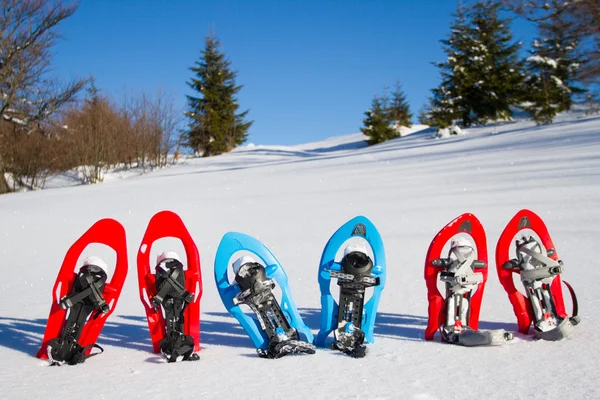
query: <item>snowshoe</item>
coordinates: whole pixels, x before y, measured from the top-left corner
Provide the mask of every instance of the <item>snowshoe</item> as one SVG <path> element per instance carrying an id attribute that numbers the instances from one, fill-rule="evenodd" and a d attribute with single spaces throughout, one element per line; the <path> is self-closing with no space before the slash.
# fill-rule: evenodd
<path id="1" fill-rule="evenodd" d="M 191 360 L 200 358 L 194 352 L 200 351 L 200 300 L 202 293 L 202 281 L 198 249 L 180 217 L 171 211 L 161 211 L 151 218 L 138 252 L 137 263 L 140 298 L 144 306 L 154 352 L 163 354 L 168 361 Z M 151 248 L 154 242 L 165 237 L 175 237 L 182 241 L 186 253 L 187 269 L 185 269 L 177 253 L 168 251 L 158 256 L 154 274 L 151 270 L 150 263 Z M 191 343 L 192 352 L 188 349 Z"/>
<path id="2" fill-rule="evenodd" d="M 229 232 L 222 238 L 215 260 L 215 278 L 220 296 L 226 308 L 240 323 L 251 339 L 260 357 L 273 359 L 296 353 L 315 354 L 312 333 L 303 322 L 293 301 L 285 272 L 273 255 L 262 243 L 252 237 L 239 233 Z M 232 265 L 235 276 L 234 282 L 230 282 L 227 273 L 232 256 L 238 251 L 245 251 L 251 253 L 253 257 L 246 256 L 238 258 Z M 272 292 L 276 284 L 281 289 L 282 295 L 280 304 Z M 253 311 L 255 318 L 245 314 L 240 307 L 243 303 Z"/>
<path id="3" fill-rule="evenodd" d="M 333 332 L 334 340 L 330 347 L 357 358 L 366 356 L 366 343 L 373 343 L 374 324 L 379 301 L 386 279 L 384 248 L 380 235 L 372 223 L 366 217 L 356 217 L 339 228 L 329 240 L 323 252 L 319 270 L 319 281 L 321 292 L 321 327 L 315 344 L 325 348 L 328 335 Z M 345 246 L 343 258 L 338 262 L 334 261 L 336 254 L 346 241 L 352 237 L 363 238 L 371 247 L 374 254 L 375 262 L 369 257 L 365 244 Z M 337 285 L 341 288 L 337 304 L 333 298 L 330 285 L 332 279 L 337 279 Z M 365 290 L 374 287 L 373 297 L 365 304 Z"/>
<path id="4" fill-rule="evenodd" d="M 498 243 L 496 253 L 496 259 L 498 275 L 501 282 L 508 294 L 518 321 L 518 331 L 526 335 L 533 323 L 535 338 L 540 339 L 554 341 L 562 339 L 570 335 L 574 326 L 580 322 L 577 299 L 573 289 L 567 282 L 563 282 L 567 287 L 572 297 L 573 307 L 573 317 L 568 317 L 565 308 L 560 276 L 563 271 L 563 263 L 559 258 L 547 229 L 541 218 L 529 210 L 521 210 L 509 223 L 503 232 Z M 523 229 L 533 230 L 540 239 L 539 240 L 530 235 L 523 235 L 515 241 L 516 251 L 516 258 L 510 259 L 509 250 L 512 239 L 519 235 Z M 526 297 L 516 289 L 512 276 L 513 272 L 519 274 L 526 293 Z"/>
<path id="5" fill-rule="evenodd" d="M 443 342 L 462 345 L 469 347 L 499 344 L 512 339 L 513 335 L 502 330 L 490 331 L 479 331 L 478 327 L 481 302 L 487 278 L 487 252 L 485 231 L 479 221 L 473 214 L 463 214 L 444 227 L 433 240 L 428 251 L 425 264 L 425 278 L 428 290 L 429 310 L 429 318 L 425 336 L 425 340 L 433 340 L 435 332 L 439 330 Z M 440 252 L 452 237 L 448 257 L 440 259 Z M 437 287 L 438 280 L 444 283 L 446 289 L 444 298 Z M 464 236 L 455 236 L 459 234 L 468 235 L 473 241 Z"/>
<path id="6" fill-rule="evenodd" d="M 38 358 L 49 359 L 52 365 L 75 364 L 84 362 L 87 358 L 101 353 L 104 349 L 95 343 L 107 318 L 115 309 L 127 272 L 127 253 L 125 231 L 117 221 L 110 219 L 103 219 L 96 223 L 72 245 L 66 255 L 53 288 L 53 301 L 41 348 L 37 354 Z M 106 263 L 97 257 L 88 257 L 78 272 L 74 273 L 76 263 L 84 249 L 91 243 L 105 244 L 115 250 L 117 256 L 116 267 L 110 281 L 107 282 Z M 91 352 L 96 348 L 100 352 Z"/>

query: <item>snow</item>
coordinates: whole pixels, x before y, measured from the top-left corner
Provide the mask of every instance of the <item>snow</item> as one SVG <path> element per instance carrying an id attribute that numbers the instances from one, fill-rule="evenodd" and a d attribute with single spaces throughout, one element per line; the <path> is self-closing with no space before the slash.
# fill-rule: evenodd
<path id="1" fill-rule="evenodd" d="M 536 127 L 532 121 L 519 121 L 469 129 L 469 134 L 435 141 L 430 128 L 368 148 L 361 133 L 299 146 L 254 146 L 208 159 L 187 159 L 180 165 L 125 179 L 106 179 L 104 183 L 0 196 L 0 264 L 4 269 L 0 286 L 0 359 L 4 367 L 0 380 L 3 399 L 162 399 L 177 396 L 212 399 L 270 398 L 315 399 L 354 398 L 401 399 L 599 399 L 598 385 L 600 314 L 598 295 L 600 270 L 596 264 L 600 222 L 600 117 L 573 113 L 559 116 L 552 126 Z M 380 230 L 386 247 L 388 282 L 382 296 L 375 329 L 376 340 L 365 359 L 352 359 L 328 349 L 319 349 L 315 355 L 291 356 L 276 360 L 259 359 L 246 336 L 221 303 L 213 279 L 213 258 L 222 235 L 228 231 L 241 231 L 257 237 L 273 251 L 288 274 L 291 291 L 308 326 L 318 331 L 320 304 L 317 271 L 321 252 L 333 231 L 355 215 L 367 215 Z M 518 334 L 513 342 L 502 346 L 471 349 L 422 340 L 428 308 L 422 266 L 429 243 L 440 228 L 463 212 L 472 212 L 482 221 L 487 233 L 491 269 L 481 311 L 481 328 L 516 330 L 516 318 L 493 269 L 494 245 L 507 222 L 521 208 L 530 208 L 544 218 L 565 267 L 564 277 L 577 291 L 582 320 L 571 338 L 558 342 L 539 342 Z M 126 227 L 130 266 L 121 299 L 98 341 L 106 351 L 81 365 L 51 368 L 33 357 L 39 346 L 50 306 L 52 286 L 66 250 L 96 219 L 114 217 Z M 144 314 L 138 295 L 135 263 L 137 248 L 151 216 L 162 209 L 172 209 L 183 218 L 201 253 L 204 292 L 201 303 L 201 360 L 194 363 L 166 364 L 152 352 Z M 151 260 L 162 250 L 173 250 L 183 255 L 182 244 L 166 239 L 153 247 Z M 111 266 L 116 255 L 94 244 L 81 256 L 98 255 Z"/>
<path id="2" fill-rule="evenodd" d="M 451 127 L 438 129 L 436 133 L 432 137 L 437 138 L 444 139 L 449 138 L 454 135 L 464 135 L 467 131 L 463 131 L 460 127 L 456 125 L 452 125 Z"/>
<path id="3" fill-rule="evenodd" d="M 546 64 L 552 67 L 553 68 L 557 68 L 557 61 L 548 57 L 544 57 L 537 55 L 533 56 L 531 56 L 526 59 L 527 61 L 532 62 L 539 64 Z"/>

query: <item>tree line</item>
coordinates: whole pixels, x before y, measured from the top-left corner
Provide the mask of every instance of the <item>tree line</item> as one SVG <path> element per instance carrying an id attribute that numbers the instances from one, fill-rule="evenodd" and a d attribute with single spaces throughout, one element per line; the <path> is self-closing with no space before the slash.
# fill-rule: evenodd
<path id="1" fill-rule="evenodd" d="M 207 38 L 200 59 L 191 69 L 193 77 L 188 84 L 198 96 L 188 96 L 188 111 L 176 109 L 174 99 L 167 93 L 126 92 L 118 102 L 103 94 L 92 77 L 75 79 L 69 82 L 62 82 L 51 75 L 52 49 L 58 37 L 57 26 L 75 13 L 78 4 L 56 0 L 0 0 L 0 194 L 23 188 L 35 189 L 43 187 L 48 176 L 72 170 L 83 184 L 102 182 L 107 169 L 127 169 L 137 167 L 143 170 L 166 166 L 168 162 L 178 155 L 182 146 L 188 146 L 198 156 L 210 156 L 229 151 L 245 141 L 252 122 L 245 120 L 248 111 L 239 112 L 236 95 L 242 87 L 235 84 L 236 73 L 231 70 L 230 63 L 219 49 L 220 43 L 214 35 Z M 189 124 L 182 129 L 186 116 Z"/>
<path id="2" fill-rule="evenodd" d="M 101 182 L 107 169 L 140 167 L 144 170 L 164 166 L 179 153 L 180 147 L 188 147 L 195 155 L 206 157 L 228 152 L 245 142 L 253 121 L 248 120 L 248 110 L 240 110 L 237 96 L 242 87 L 236 83 L 236 74 L 214 34 L 206 38 L 198 60 L 190 69 L 192 77 L 187 83 L 193 94 L 188 96 L 185 110 L 176 109 L 174 99 L 166 93 L 126 93 L 117 101 L 105 96 L 92 77 L 63 82 L 50 75 L 52 49 L 58 37 L 56 26 L 75 13 L 78 4 L 59 0 L 0 0 L 0 194 L 23 187 L 42 188 L 48 175 L 74 170 L 83 183 Z M 463 127 L 511 118 L 515 106 L 523 109 L 539 124 L 551 123 L 557 113 L 571 109 L 576 99 L 586 96 L 591 99 L 598 93 L 600 70 L 600 0 L 480 0 L 458 5 L 447 39 L 440 41 L 447 60 L 435 64 L 439 69 L 441 78 L 418 117 L 419 122 L 441 129 Z M 367 135 L 370 145 L 401 136 L 411 124 L 413 116 L 400 82 L 393 89 L 375 97 L 363 120 L 362 132 Z M 538 34 L 525 58 L 519 56 L 523 45 L 513 38 L 506 12 L 537 24 Z"/>
<path id="3" fill-rule="evenodd" d="M 432 89 L 428 102 L 419 113 L 419 122 L 439 129 L 470 126 L 495 121 L 512 119 L 514 109 L 522 109 L 538 124 L 551 124 L 558 113 L 570 110 L 577 99 L 597 100 L 600 71 L 600 0 L 581 0 L 566 2 L 562 0 L 480 0 L 458 5 L 448 37 L 440 41 L 447 60 L 435 64 L 439 70 L 441 79 L 439 85 Z M 389 113 L 390 106 L 386 96 L 375 96 L 363 122 L 362 132 L 369 136 L 369 144 L 377 143 L 401 135 L 393 126 L 399 123 L 410 125 L 410 120 L 398 119 Z M 510 28 L 511 19 L 502 15 L 509 13 L 537 24 L 538 35 L 532 42 L 527 55 L 522 59 L 519 54 L 524 44 L 513 38 Z M 411 114 L 407 102 L 404 106 L 404 115 Z"/>

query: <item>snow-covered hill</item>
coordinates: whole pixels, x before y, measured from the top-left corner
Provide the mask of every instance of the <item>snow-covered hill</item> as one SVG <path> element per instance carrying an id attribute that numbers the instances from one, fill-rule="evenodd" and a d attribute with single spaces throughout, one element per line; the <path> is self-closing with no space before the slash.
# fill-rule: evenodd
<path id="1" fill-rule="evenodd" d="M 523 121 L 467 130 L 467 135 L 434 140 L 430 129 L 375 146 L 365 147 L 359 134 L 298 146 L 249 146 L 219 157 L 193 160 L 150 174 L 93 185 L 0 196 L 0 351 L 2 399 L 63 399 L 262 398 L 515 399 L 600 398 L 597 382 L 600 354 L 596 339 L 600 328 L 598 246 L 600 234 L 600 117 L 571 113 L 546 128 Z M 578 292 L 582 321 L 572 338 L 555 343 L 534 341 L 522 336 L 502 347 L 468 349 L 422 340 L 428 310 L 422 265 L 429 243 L 439 228 L 463 212 L 472 212 L 482 221 L 488 236 L 488 253 L 493 254 L 497 239 L 509 219 L 522 207 L 535 211 L 546 221 L 565 267 L 565 277 Z M 240 231 L 257 237 L 273 251 L 289 275 L 291 289 L 307 325 L 317 331 L 320 308 L 317 269 L 322 249 L 330 235 L 343 223 L 357 215 L 367 215 L 381 231 L 386 248 L 389 276 L 376 324 L 376 340 L 365 359 L 352 359 L 325 348 L 310 356 L 296 356 L 273 360 L 259 359 L 237 322 L 226 313 L 214 285 L 213 262 L 217 246 L 225 231 Z M 127 230 L 130 268 L 120 302 L 99 339 L 106 352 L 77 367 L 48 368 L 33 356 L 39 347 L 51 301 L 52 286 L 66 249 L 95 221 L 106 216 L 119 220 Z M 163 209 L 174 210 L 183 218 L 200 249 L 204 287 L 201 309 L 201 361 L 194 363 L 166 364 L 152 352 L 143 309 L 138 297 L 135 255 L 150 216 Z M 481 310 L 481 327 L 515 330 L 517 321 L 492 268 Z M 156 253 L 161 247 L 184 251 L 178 242 L 166 238 L 152 248 Z M 88 249 L 111 262 L 116 256 L 98 245 Z"/>

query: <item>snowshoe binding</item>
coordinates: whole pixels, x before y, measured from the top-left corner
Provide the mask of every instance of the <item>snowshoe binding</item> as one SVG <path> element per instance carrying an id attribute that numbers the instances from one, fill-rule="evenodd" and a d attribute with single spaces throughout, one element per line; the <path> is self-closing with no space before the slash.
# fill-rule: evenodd
<path id="1" fill-rule="evenodd" d="M 248 257 L 243 257 L 234 262 L 235 280 L 241 290 L 233 299 L 234 305 L 247 304 L 257 316 L 261 328 L 266 334 L 269 340 L 268 345 L 266 349 L 257 348 L 257 352 L 260 357 L 274 359 L 282 357 L 289 354 L 298 353 L 315 354 L 315 348 L 313 344 L 300 340 L 297 330 L 292 327 L 283 313 L 279 304 L 272 291 L 275 287 L 275 282 L 267 278 L 264 266 Z"/>
<path id="2" fill-rule="evenodd" d="M 559 258 L 546 226 L 541 218 L 531 211 L 525 209 L 518 212 L 508 224 L 501 235 L 496 248 L 496 262 L 497 270 L 500 281 L 507 293 L 517 319 L 519 332 L 526 335 L 533 324 L 535 338 L 552 341 L 560 340 L 570 335 L 574 326 L 580 322 L 577 299 L 573 289 L 567 282 L 561 281 L 561 275 L 563 271 L 563 263 Z M 573 316 L 569 316 L 566 311 L 561 283 L 566 285 L 571 295 L 573 307 Z M 513 273 L 520 275 L 520 279 L 525 289 L 526 295 L 518 291 L 513 280 Z M 512 259 L 508 256 L 514 237 L 520 237 L 514 243 L 516 247 L 516 258 Z M 521 231 L 526 229 L 535 232 L 536 237 Z"/>
<path id="3" fill-rule="evenodd" d="M 104 298 L 103 293 L 107 277 L 105 270 L 106 264 L 100 259 L 96 257 L 88 257 L 79 271 L 75 280 L 71 294 L 62 298 L 60 302 L 61 309 L 68 310 L 68 314 L 65 325 L 60 336 L 49 341 L 47 349 L 47 354 L 52 366 L 66 364 L 73 365 L 84 362 L 88 358 L 103 352 L 103 348 L 94 343 L 83 347 L 78 342 L 83 328 L 89 318 L 96 319 L 99 315 L 109 313 L 109 307 Z M 86 353 L 96 347 L 101 352 Z"/>
<path id="4" fill-rule="evenodd" d="M 440 258 L 433 261 L 434 266 L 442 268 L 439 279 L 446 284 L 445 313 L 445 321 L 441 324 L 439 329 L 443 342 L 457 344 L 469 347 L 501 344 L 505 341 L 513 339 L 513 334 L 502 330 L 488 331 L 471 329 L 468 325 L 468 317 L 470 309 L 470 300 L 473 294 L 484 281 L 483 273 L 476 271 L 487 268 L 487 262 L 475 259 L 475 251 L 469 240 L 460 237 L 451 241 L 451 248 L 447 258 Z"/>
<path id="5" fill-rule="evenodd" d="M 161 354 L 170 362 L 199 360 L 198 354 L 194 353 L 194 341 L 193 337 L 185 334 L 184 312 L 189 303 L 193 302 L 194 296 L 185 289 L 185 274 L 183 265 L 175 252 L 170 251 L 159 255 L 156 270 L 156 294 L 152 299 L 153 308 L 157 311 L 162 307 L 166 326 L 166 335 L 159 343 Z"/>
<path id="6" fill-rule="evenodd" d="M 365 293 L 366 288 L 379 285 L 379 279 L 372 276 L 373 262 L 367 254 L 365 246 L 347 246 L 344 251 L 344 256 L 340 263 L 341 271 L 329 270 L 331 278 L 337 278 L 337 283 L 340 287 L 339 304 L 337 319 L 338 327 L 334 332 L 335 339 L 332 345 L 332 349 L 339 350 L 354 357 L 361 358 L 366 355 L 365 334 L 361 329 L 362 325 Z"/>
<path id="7" fill-rule="evenodd" d="M 542 254 L 542 248 L 538 241 L 531 236 L 516 240 L 517 257 L 504 265 L 505 269 L 518 271 L 528 297 L 533 320 L 533 324 L 536 338 L 551 341 L 556 341 L 568 336 L 571 332 L 573 327 L 579 323 L 581 319 L 577 315 L 577 300 L 571 287 L 568 286 L 573 296 L 574 316 L 569 318 L 564 318 L 557 314 L 555 300 L 551 288 L 553 280 L 563 272 L 563 264 L 561 260 L 555 260 L 549 257 L 555 253 L 551 248 L 546 255 Z"/>

